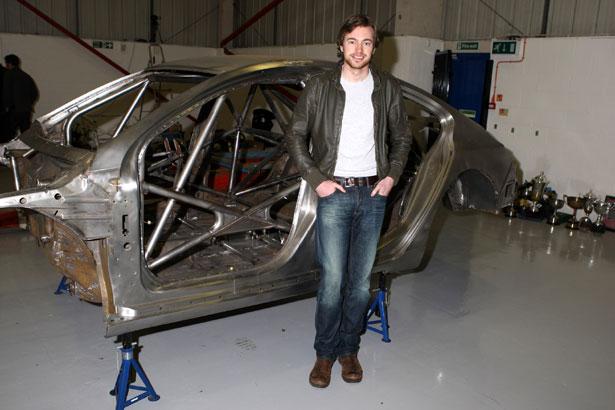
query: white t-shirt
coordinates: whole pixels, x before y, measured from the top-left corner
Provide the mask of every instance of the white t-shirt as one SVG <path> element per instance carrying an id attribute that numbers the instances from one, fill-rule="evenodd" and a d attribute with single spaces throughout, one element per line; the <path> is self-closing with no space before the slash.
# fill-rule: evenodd
<path id="1" fill-rule="evenodd" d="M 337 160 L 334 175 L 342 177 L 363 177 L 377 175 L 377 166 L 375 154 L 374 129 L 374 112 L 371 98 L 374 85 L 373 78 L 370 72 L 365 80 L 358 82 L 351 82 L 346 80 L 341 75 L 341 83 L 346 95 Z"/>

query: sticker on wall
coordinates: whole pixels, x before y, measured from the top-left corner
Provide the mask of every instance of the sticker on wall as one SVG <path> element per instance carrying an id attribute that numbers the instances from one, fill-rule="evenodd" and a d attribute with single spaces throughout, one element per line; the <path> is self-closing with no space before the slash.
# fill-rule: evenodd
<path id="1" fill-rule="evenodd" d="M 460 109 L 459 111 L 464 115 L 469 118 L 473 119 L 476 118 L 476 111 L 474 110 Z"/>
<path id="2" fill-rule="evenodd" d="M 499 115 L 502 116 L 508 116 L 508 109 L 504 108 L 500 108 L 499 111 Z"/>
<path id="3" fill-rule="evenodd" d="M 479 46 L 479 43 L 477 42 L 458 42 L 457 45 L 457 50 L 478 50 Z"/>

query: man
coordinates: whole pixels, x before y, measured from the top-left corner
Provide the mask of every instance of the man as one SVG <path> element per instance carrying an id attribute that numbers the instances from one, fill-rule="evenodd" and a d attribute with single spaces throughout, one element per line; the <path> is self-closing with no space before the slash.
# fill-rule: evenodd
<path id="1" fill-rule="evenodd" d="M 38 97 L 38 90 L 32 78 L 20 68 L 20 60 L 16 55 L 11 54 L 4 57 L 7 69 L 4 76 L 2 95 L 2 106 L 5 111 L 6 131 L 5 135 L 1 136 L 3 143 L 15 137 L 18 128 L 22 133 L 29 128 L 31 124 L 31 117 L 33 110 L 33 106 Z"/>
<path id="2" fill-rule="evenodd" d="M 387 196 L 403 172 L 411 142 L 406 113 L 398 81 L 390 74 L 378 71 L 370 62 L 378 44 L 377 29 L 372 19 L 365 15 L 355 15 L 346 19 L 339 32 L 337 42 L 340 62 L 335 70 L 314 76 L 307 84 L 298 101 L 286 135 L 287 148 L 302 176 L 316 191 L 319 197 L 316 226 L 316 242 L 317 258 L 321 268 L 321 276 L 317 296 L 315 349 L 317 358 L 308 380 L 312 386 L 323 388 L 329 385 L 332 366 L 337 358 L 341 364 L 343 381 L 354 383 L 362 381 L 362 369 L 358 360 L 359 334 L 364 329 L 364 316 L 370 296 L 370 279 L 384 214 Z M 308 146 L 308 139 L 311 135 L 311 152 Z"/>

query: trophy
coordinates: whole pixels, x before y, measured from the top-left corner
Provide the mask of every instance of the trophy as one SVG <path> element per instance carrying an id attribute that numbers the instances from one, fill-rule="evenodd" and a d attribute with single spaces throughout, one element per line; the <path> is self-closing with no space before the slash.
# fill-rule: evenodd
<path id="1" fill-rule="evenodd" d="M 546 179 L 543 171 L 541 171 L 540 174 L 533 179 L 531 185 L 531 192 L 525 192 L 524 194 L 529 196 L 530 208 L 528 212 L 530 217 L 534 217 L 535 218 L 539 216 L 539 209 L 540 201 L 542 201 L 545 191 L 546 185 L 548 182 Z"/>
<path id="2" fill-rule="evenodd" d="M 564 200 L 558 199 L 556 198 L 558 197 L 550 197 L 549 200 L 550 204 L 553 209 L 553 214 L 548 218 L 547 223 L 547 224 L 554 225 L 559 225 L 560 223 L 560 219 L 558 215 L 557 216 L 557 211 L 563 207 L 564 205 Z"/>
<path id="3" fill-rule="evenodd" d="M 603 220 L 604 215 L 610 212 L 611 208 L 613 207 L 613 203 L 605 202 L 597 200 L 593 203 L 593 207 L 598 216 L 595 222 L 592 224 L 591 229 L 592 232 L 601 233 L 605 233 L 605 226 Z"/>
<path id="4" fill-rule="evenodd" d="M 579 222 L 579 227 L 585 230 L 589 230 L 592 226 L 592 222 L 589 216 L 593 211 L 594 207 L 593 208 L 594 197 L 591 189 L 584 197 L 586 200 L 583 209 L 586 215 L 582 217 Z"/>
<path id="5" fill-rule="evenodd" d="M 573 215 L 566 225 L 567 228 L 573 230 L 579 230 L 579 222 L 576 218 L 577 210 L 582 209 L 585 205 L 586 201 L 586 197 L 581 197 L 580 195 L 576 197 L 571 197 L 564 195 L 564 199 L 569 207 L 573 209 Z"/>

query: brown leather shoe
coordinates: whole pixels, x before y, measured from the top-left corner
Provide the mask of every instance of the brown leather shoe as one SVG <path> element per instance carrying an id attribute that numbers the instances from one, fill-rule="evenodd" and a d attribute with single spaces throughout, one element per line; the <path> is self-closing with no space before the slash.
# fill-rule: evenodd
<path id="1" fill-rule="evenodd" d="M 359 362 L 356 354 L 352 354 L 344 357 L 339 357 L 339 361 L 342 366 L 342 377 L 345 382 L 352 383 L 357 383 L 361 381 L 363 373 L 361 366 Z"/>
<path id="2" fill-rule="evenodd" d="M 330 382 L 331 369 L 334 362 L 323 358 L 317 358 L 314 366 L 310 374 L 309 379 L 310 384 L 315 387 L 320 388 L 324 388 L 328 386 Z"/>

